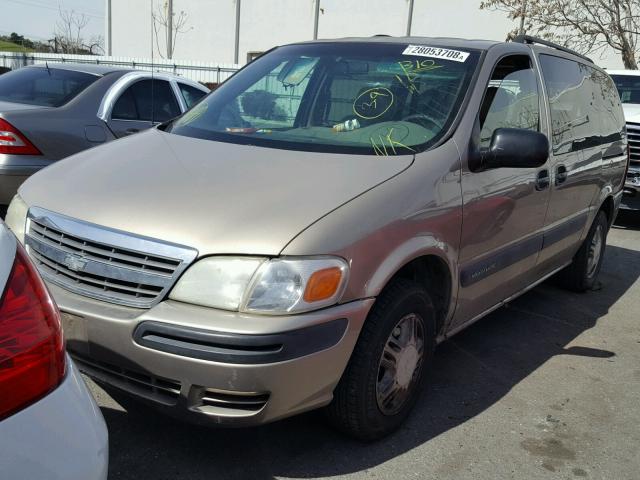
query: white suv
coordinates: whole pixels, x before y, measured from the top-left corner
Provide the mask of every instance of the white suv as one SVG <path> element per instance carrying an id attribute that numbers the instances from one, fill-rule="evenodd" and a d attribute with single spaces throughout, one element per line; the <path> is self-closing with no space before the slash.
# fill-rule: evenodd
<path id="1" fill-rule="evenodd" d="M 608 72 L 614 81 L 620 95 L 625 116 L 630 154 L 630 164 L 625 184 L 623 196 L 620 208 L 628 210 L 640 210 L 640 71 L 636 70 L 610 70 Z"/>

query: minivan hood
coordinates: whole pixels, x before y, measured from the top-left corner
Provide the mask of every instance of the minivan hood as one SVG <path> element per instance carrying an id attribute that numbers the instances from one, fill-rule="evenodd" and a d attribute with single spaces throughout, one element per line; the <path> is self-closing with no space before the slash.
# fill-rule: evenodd
<path id="1" fill-rule="evenodd" d="M 148 131 L 89 150 L 60 161 L 34 175 L 18 191 L 27 204 L 103 226 L 196 248 L 201 255 L 226 254 L 276 255 L 301 231 L 327 213 L 410 166 L 414 156 L 391 156 L 326 154 L 274 149 L 189 138 L 152 129 Z"/>

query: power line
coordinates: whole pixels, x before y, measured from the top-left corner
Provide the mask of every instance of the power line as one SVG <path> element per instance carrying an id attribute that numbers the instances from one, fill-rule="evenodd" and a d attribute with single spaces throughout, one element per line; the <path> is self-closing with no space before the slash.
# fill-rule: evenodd
<path id="1" fill-rule="evenodd" d="M 37 2 L 34 0 L 6 0 L 16 4 L 46 9 L 54 11 L 59 11 L 59 8 L 49 4 L 45 4 Z M 77 12 L 85 15 L 91 17 L 103 19 L 105 15 L 100 15 L 96 13 L 92 13 L 87 11 L 83 11 L 72 9 Z"/>

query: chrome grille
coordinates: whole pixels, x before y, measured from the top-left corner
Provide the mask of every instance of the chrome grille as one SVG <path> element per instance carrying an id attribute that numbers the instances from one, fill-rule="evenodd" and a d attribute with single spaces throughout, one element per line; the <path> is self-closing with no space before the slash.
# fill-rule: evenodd
<path id="1" fill-rule="evenodd" d="M 628 123 L 626 124 L 627 132 L 628 142 L 630 150 L 630 163 L 634 165 L 640 166 L 640 124 Z"/>
<path id="2" fill-rule="evenodd" d="M 192 249 L 118 231 L 83 222 L 37 208 L 30 209 L 25 241 L 30 255 L 37 265 L 40 272 L 45 279 L 75 293 L 110 302 L 133 307 L 147 308 L 162 300 L 182 271 L 195 259 L 197 252 Z"/>

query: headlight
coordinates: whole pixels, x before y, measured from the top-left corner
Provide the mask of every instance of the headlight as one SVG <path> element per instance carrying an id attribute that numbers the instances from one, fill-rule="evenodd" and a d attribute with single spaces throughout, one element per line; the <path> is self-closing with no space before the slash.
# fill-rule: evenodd
<path id="1" fill-rule="evenodd" d="M 346 285 L 348 273 L 347 263 L 342 259 L 334 257 L 310 258 L 290 258 L 270 259 L 243 257 L 213 257 L 201 260 L 188 269 L 170 294 L 171 299 L 217 308 L 266 314 L 283 314 L 298 313 L 321 308 L 338 303 Z"/>
<path id="2" fill-rule="evenodd" d="M 337 258 L 321 258 L 309 259 L 275 259 L 264 263 L 256 274 L 242 310 L 260 313 L 276 314 L 295 313 L 317 309 L 337 303 L 346 284 L 348 268 L 344 260 Z"/>
<path id="3" fill-rule="evenodd" d="M 170 294 L 170 298 L 184 302 L 230 310 L 238 310 L 247 287 L 257 269 L 265 260 L 260 258 L 226 257 L 211 257 L 199 261 L 186 271 Z"/>
<path id="4" fill-rule="evenodd" d="M 10 228 L 21 243 L 24 244 L 26 223 L 28 208 L 27 204 L 22 199 L 19 195 L 15 195 L 8 208 L 5 220 L 6 225 Z"/>

